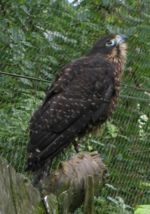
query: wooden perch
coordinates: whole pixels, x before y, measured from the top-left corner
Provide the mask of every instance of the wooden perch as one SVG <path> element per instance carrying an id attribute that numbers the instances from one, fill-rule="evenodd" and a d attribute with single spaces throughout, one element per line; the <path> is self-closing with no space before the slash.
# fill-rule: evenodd
<path id="1" fill-rule="evenodd" d="M 106 172 L 106 168 L 101 159 L 99 154 L 96 152 L 91 153 L 83 152 L 85 153 L 80 153 L 74 156 L 69 160 L 61 163 L 56 171 L 51 174 L 51 175 L 44 179 L 42 183 L 43 193 L 44 197 L 50 193 L 57 195 L 59 201 L 59 205 L 62 213 L 73 212 L 77 208 L 84 202 L 85 212 L 86 214 L 93 213 L 93 199 L 99 189 L 100 185 L 102 185 L 105 177 Z"/>
<path id="2" fill-rule="evenodd" d="M 14 169 L 4 160 L 0 158 L 0 214 L 27 214 L 43 214 L 47 213 L 54 214 L 67 214 L 71 213 L 83 203 L 84 205 L 84 214 L 93 214 L 94 210 L 93 202 L 94 196 L 99 188 L 103 183 L 106 171 L 106 168 L 97 152 L 91 153 L 80 153 L 74 156 L 69 160 L 61 163 L 56 171 L 42 181 L 43 192 L 42 193 L 42 199 L 40 192 L 31 184 L 30 180 L 20 173 L 16 173 Z M 45 205 L 43 207 L 43 200 Z"/>
<path id="3" fill-rule="evenodd" d="M 23 175 L 19 173 L 16 173 L 14 169 L 4 160 L 0 158 L 0 214 L 31 214 L 38 213 L 38 210 L 43 208 L 39 208 L 41 199 L 39 191 L 33 187 L 30 181 Z"/>

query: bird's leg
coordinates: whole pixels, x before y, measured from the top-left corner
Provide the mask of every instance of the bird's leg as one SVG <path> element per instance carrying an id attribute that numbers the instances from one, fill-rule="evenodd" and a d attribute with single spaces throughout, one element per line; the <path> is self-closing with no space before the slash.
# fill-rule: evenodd
<path id="1" fill-rule="evenodd" d="M 44 172 L 44 177 L 48 176 L 50 173 L 50 171 L 52 163 L 52 159 L 48 159 L 46 162 Z"/>
<path id="2" fill-rule="evenodd" d="M 48 176 L 50 173 L 50 169 L 52 164 L 52 160 L 51 159 L 47 160 L 43 165 L 42 164 L 40 168 L 33 173 L 33 178 L 32 183 L 33 185 L 41 190 L 41 184 L 44 178 Z"/>
<path id="3" fill-rule="evenodd" d="M 43 171 L 41 168 L 39 169 L 35 172 L 33 174 L 32 182 L 33 186 L 41 190 L 41 181 L 43 177 Z"/>
<path id="4" fill-rule="evenodd" d="M 80 146 L 75 140 L 73 143 L 75 151 L 78 153 L 79 153 L 79 150 Z"/>

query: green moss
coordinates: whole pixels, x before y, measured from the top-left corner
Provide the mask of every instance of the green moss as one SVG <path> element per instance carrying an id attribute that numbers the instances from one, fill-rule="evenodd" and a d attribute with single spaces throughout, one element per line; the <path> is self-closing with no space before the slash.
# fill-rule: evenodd
<path id="1" fill-rule="evenodd" d="M 34 211 L 33 209 L 33 214 L 45 214 L 45 208 L 43 203 L 41 201 L 37 206 L 38 207 L 35 207 Z"/>

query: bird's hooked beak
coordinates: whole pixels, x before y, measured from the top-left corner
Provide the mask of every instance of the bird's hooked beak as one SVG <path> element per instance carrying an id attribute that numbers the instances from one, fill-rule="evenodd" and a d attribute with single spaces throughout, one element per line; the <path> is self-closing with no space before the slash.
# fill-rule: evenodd
<path id="1" fill-rule="evenodd" d="M 126 42 L 127 38 L 127 36 L 122 34 L 118 35 L 116 35 L 115 39 L 116 45 L 119 45 Z"/>

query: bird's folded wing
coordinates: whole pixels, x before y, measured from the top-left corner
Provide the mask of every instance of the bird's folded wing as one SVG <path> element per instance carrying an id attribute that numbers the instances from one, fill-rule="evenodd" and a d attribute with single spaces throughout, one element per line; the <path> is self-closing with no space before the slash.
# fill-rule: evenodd
<path id="1" fill-rule="evenodd" d="M 103 117 L 109 105 L 113 92 L 113 80 L 110 75 L 107 75 L 109 68 L 107 65 L 105 69 L 100 67 L 88 66 L 83 68 L 79 66 L 77 71 L 74 66 L 66 68 L 65 72 L 61 75 L 51 88 L 50 92 L 41 108 L 36 112 L 31 121 L 30 132 L 30 142 L 28 146 L 28 152 L 32 152 L 37 151 L 40 158 L 46 158 L 47 155 L 51 155 L 56 153 L 68 144 L 72 139 L 86 128 L 93 121 L 97 121 L 101 117 Z M 70 76 L 70 72 L 72 72 L 70 79 L 66 76 Z"/>

